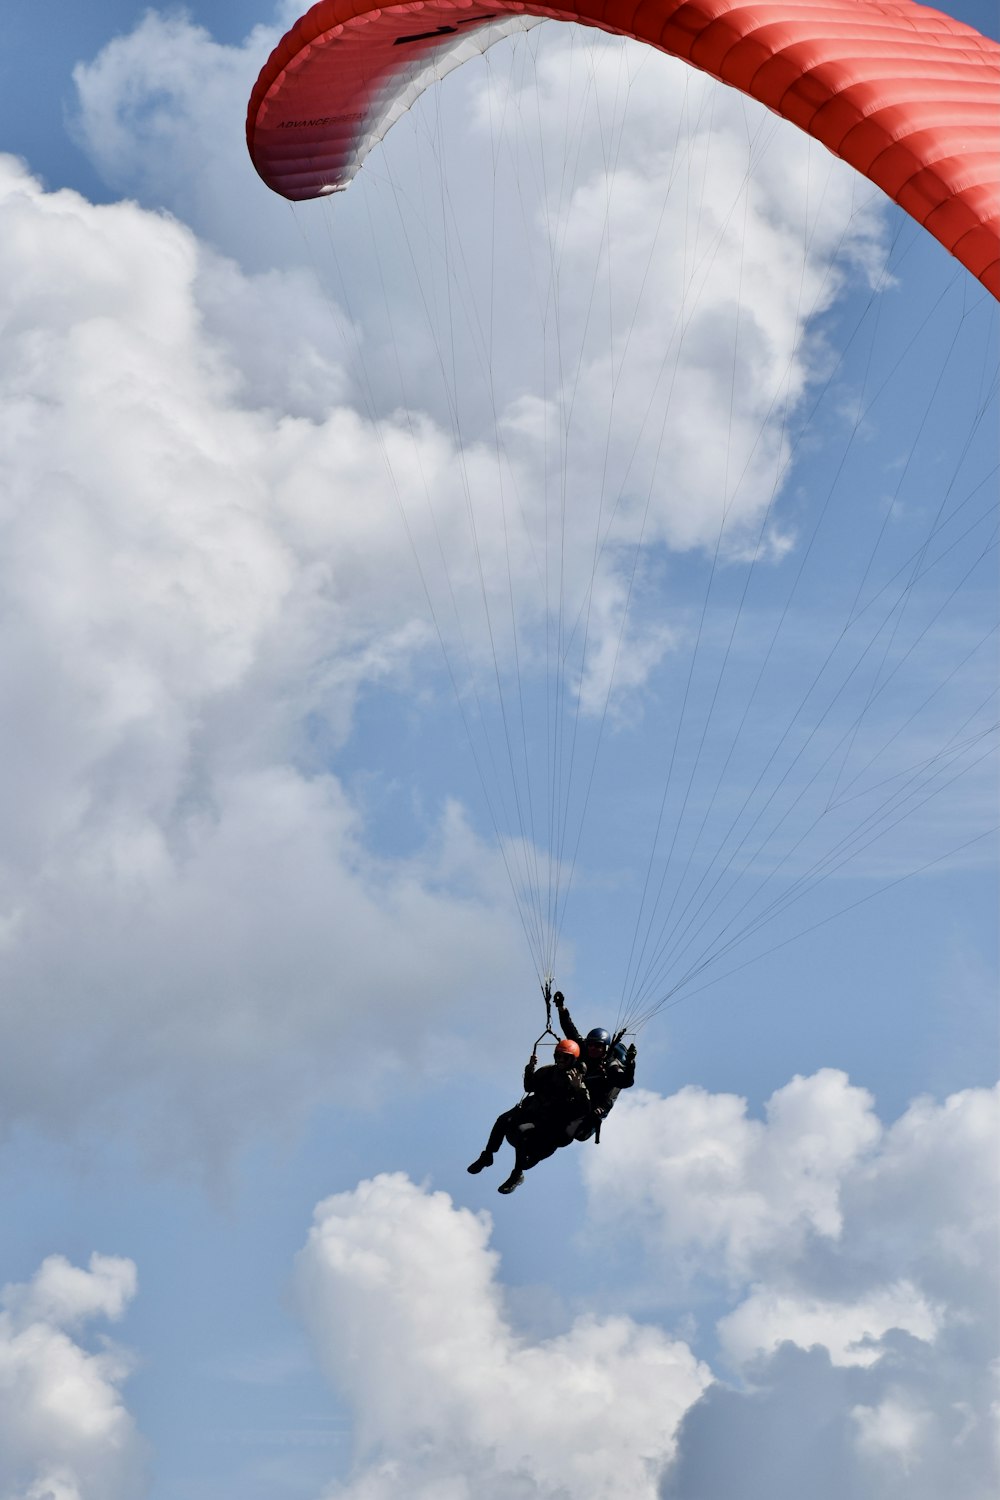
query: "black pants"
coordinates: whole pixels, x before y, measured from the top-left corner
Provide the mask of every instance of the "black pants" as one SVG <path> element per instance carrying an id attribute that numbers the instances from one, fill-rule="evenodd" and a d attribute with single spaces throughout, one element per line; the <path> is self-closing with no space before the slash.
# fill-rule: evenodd
<path id="1" fill-rule="evenodd" d="M 498 1151 L 504 1140 L 508 1138 L 508 1133 L 516 1128 L 516 1123 L 520 1115 L 520 1106 L 518 1105 L 498 1116 L 493 1126 L 485 1149 L 489 1153 L 495 1155 Z"/>
<path id="2" fill-rule="evenodd" d="M 568 1121 L 547 1117 L 544 1113 L 527 1110 L 520 1104 L 498 1116 L 488 1139 L 486 1150 L 494 1156 L 506 1138 L 515 1150 L 515 1171 L 525 1171 L 552 1155 L 560 1147 L 569 1143 Z"/>

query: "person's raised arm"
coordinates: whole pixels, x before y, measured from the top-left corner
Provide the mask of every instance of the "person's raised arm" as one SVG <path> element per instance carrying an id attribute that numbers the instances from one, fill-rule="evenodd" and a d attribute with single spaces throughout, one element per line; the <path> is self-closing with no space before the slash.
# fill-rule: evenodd
<path id="1" fill-rule="evenodd" d="M 556 1005 L 561 1028 L 565 1036 L 579 1044 L 583 1043 L 583 1037 L 574 1023 L 566 1005 L 565 998 L 561 991 L 556 991 L 553 998 Z"/>

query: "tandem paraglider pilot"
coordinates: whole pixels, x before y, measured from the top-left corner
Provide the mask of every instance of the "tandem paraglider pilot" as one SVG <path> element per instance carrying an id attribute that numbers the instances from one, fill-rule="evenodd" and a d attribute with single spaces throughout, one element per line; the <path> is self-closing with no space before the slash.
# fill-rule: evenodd
<path id="1" fill-rule="evenodd" d="M 592 1028 L 584 1038 L 573 1021 L 562 993 L 557 990 L 553 996 L 562 1030 L 566 1037 L 576 1042 L 581 1050 L 581 1057 L 591 1108 L 589 1116 L 575 1131 L 574 1138 L 581 1141 L 599 1135 L 602 1122 L 610 1112 L 621 1090 L 632 1087 L 635 1073 L 636 1049 L 634 1042 L 626 1049 L 622 1047 L 620 1036 L 616 1039 L 603 1027 Z"/>

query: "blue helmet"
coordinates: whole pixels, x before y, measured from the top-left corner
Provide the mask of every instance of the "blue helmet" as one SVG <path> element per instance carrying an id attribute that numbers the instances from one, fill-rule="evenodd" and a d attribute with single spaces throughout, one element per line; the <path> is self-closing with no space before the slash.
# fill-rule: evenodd
<path id="1" fill-rule="evenodd" d="M 606 1056 L 610 1048 L 612 1039 L 610 1034 L 606 1029 L 598 1027 L 591 1030 L 586 1036 L 584 1048 L 586 1056 Z"/>

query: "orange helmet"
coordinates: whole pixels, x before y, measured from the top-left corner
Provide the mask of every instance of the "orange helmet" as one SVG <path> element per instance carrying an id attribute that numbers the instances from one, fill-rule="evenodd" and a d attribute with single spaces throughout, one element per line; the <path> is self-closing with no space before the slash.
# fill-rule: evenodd
<path id="1" fill-rule="evenodd" d="M 556 1044 L 554 1050 L 554 1058 L 556 1062 L 564 1061 L 570 1063 L 580 1058 L 580 1049 L 577 1043 L 567 1038 L 562 1038 Z"/>

